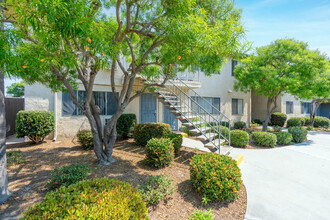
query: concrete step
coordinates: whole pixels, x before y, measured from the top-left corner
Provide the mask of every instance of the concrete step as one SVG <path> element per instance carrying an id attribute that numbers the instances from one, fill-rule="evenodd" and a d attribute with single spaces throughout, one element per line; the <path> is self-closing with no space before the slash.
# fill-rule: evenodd
<path id="1" fill-rule="evenodd" d="M 159 98 L 168 99 L 176 99 L 178 98 L 174 95 L 163 95 L 165 96 L 161 95 L 156 96 Z"/>
<path id="2" fill-rule="evenodd" d="M 183 120 L 190 120 L 198 118 L 200 116 L 193 116 L 195 115 L 191 116 L 182 116 L 184 115 L 176 117 L 176 119 Z"/>
<path id="3" fill-rule="evenodd" d="M 204 122 L 198 121 L 191 123 L 190 122 L 186 122 L 182 123 L 183 126 L 190 127 L 194 127 L 199 125 L 203 123 Z"/>
<path id="4" fill-rule="evenodd" d="M 180 111 L 176 110 L 170 110 L 171 113 L 176 114 L 181 114 L 179 115 L 184 114 L 182 115 L 186 114 L 190 114 L 193 112 L 187 112 L 185 111 L 181 113 Z"/>
<path id="5" fill-rule="evenodd" d="M 171 100 L 169 100 L 163 99 L 165 100 L 161 100 L 161 102 L 168 103 L 178 103 L 181 101 L 179 100 L 173 100 L 175 99 Z"/>
<path id="6" fill-rule="evenodd" d="M 205 135 L 201 135 L 196 137 L 196 139 L 203 141 L 213 140 L 218 134 L 216 133 L 208 133 Z"/>
<path id="7" fill-rule="evenodd" d="M 203 127 L 198 129 L 196 128 L 190 129 L 190 131 L 189 131 L 191 134 L 197 136 L 195 135 L 199 135 L 203 132 L 205 132 L 209 130 L 211 128 L 207 127 Z"/>
<path id="8" fill-rule="evenodd" d="M 209 142 L 203 145 L 206 147 L 209 148 L 217 147 L 213 144 L 214 142 L 217 146 L 219 143 L 219 139 L 216 139 L 211 142 Z M 220 139 L 220 144 L 221 144 L 226 141 L 224 139 Z M 220 146 L 223 147 L 225 146 Z"/>

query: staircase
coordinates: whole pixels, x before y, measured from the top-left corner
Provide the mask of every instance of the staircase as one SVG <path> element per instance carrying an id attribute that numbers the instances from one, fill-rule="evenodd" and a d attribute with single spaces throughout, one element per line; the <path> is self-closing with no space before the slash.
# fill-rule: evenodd
<path id="1" fill-rule="evenodd" d="M 222 113 L 204 98 L 198 94 L 183 81 L 179 79 L 169 79 L 163 88 L 156 88 L 156 92 L 159 100 L 164 103 L 165 107 L 169 108 L 171 113 L 175 114 L 177 119 L 181 121 L 183 126 L 187 127 L 189 130 L 189 135 L 191 135 L 202 142 L 206 148 L 210 149 L 211 152 L 217 152 L 223 154 L 228 155 L 231 148 L 230 145 L 230 135 L 220 131 L 221 126 L 227 124 L 230 132 L 230 119 Z M 200 105 L 198 101 L 200 101 L 207 105 L 210 108 L 207 110 Z M 142 79 L 148 83 L 155 83 L 155 80 L 150 80 Z"/>

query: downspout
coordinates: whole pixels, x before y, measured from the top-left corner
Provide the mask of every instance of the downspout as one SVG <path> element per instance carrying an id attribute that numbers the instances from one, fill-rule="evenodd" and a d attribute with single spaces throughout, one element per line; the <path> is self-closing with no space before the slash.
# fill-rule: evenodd
<path id="1" fill-rule="evenodd" d="M 57 135 L 57 92 L 54 92 L 54 107 L 55 123 L 54 134 L 53 141 L 56 141 Z"/>

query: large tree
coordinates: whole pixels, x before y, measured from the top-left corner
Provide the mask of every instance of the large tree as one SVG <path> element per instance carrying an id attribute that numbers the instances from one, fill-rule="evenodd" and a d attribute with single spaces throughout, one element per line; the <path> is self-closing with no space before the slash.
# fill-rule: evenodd
<path id="1" fill-rule="evenodd" d="M 16 74 L 29 83 L 40 82 L 55 91 L 60 90 L 70 92 L 73 101 L 86 116 L 90 124 L 94 140 L 94 150 L 100 164 L 111 164 L 114 160 L 112 156 L 113 146 L 117 136 L 116 127 L 117 120 L 131 101 L 155 86 L 164 86 L 167 80 L 175 75 L 177 71 L 183 70 L 192 66 L 201 68 L 206 74 L 218 73 L 226 57 L 239 54 L 244 46 L 242 42 L 244 31 L 240 19 L 240 10 L 236 9 L 230 0 L 125 0 L 42 0 L 31 0 L 27 1 L 6 0 L 5 5 L 7 12 L 2 19 L 11 25 L 1 36 L 4 49 L 2 66 L 10 74 Z M 92 94 L 96 75 L 104 68 L 111 70 L 110 77 L 112 91 L 117 104 L 117 110 L 105 127 L 103 136 L 99 109 Z M 132 87 L 139 76 L 158 78 L 162 81 L 144 85 L 137 89 Z M 86 99 L 84 104 L 79 103 L 74 91 L 77 87 L 77 83 L 81 83 L 86 91 Z M 118 73 L 115 69 L 116 61 L 124 77 L 120 91 L 115 83 L 115 78 Z M 104 8 L 115 11 L 114 15 L 101 13 Z M 127 68 L 123 64 L 123 57 L 129 64 Z M 175 64 L 180 68 L 172 68 Z"/>
<path id="2" fill-rule="evenodd" d="M 17 83 L 13 83 L 5 88 L 7 89 L 6 93 L 8 94 L 10 94 L 14 97 L 20 97 L 24 96 L 24 92 L 25 84 L 24 82 L 19 82 Z"/>
<path id="3" fill-rule="evenodd" d="M 316 50 L 310 50 L 307 43 L 291 39 L 279 39 L 267 46 L 257 48 L 255 54 L 244 57 L 241 61 L 242 65 L 235 68 L 235 76 L 237 80 L 235 84 L 235 89 L 239 89 L 246 92 L 253 90 L 255 91 L 257 95 L 264 95 L 267 99 L 267 117 L 263 125 L 263 130 L 266 131 L 269 122 L 272 114 L 278 105 L 277 101 L 279 97 L 285 93 L 303 98 L 305 93 L 311 89 L 310 82 L 314 81 L 320 75 L 325 72 L 327 62 L 326 57 Z"/>

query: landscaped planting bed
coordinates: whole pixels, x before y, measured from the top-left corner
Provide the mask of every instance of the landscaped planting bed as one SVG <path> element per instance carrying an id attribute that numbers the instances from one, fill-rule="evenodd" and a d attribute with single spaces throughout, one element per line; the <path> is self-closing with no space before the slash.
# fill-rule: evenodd
<path id="1" fill-rule="evenodd" d="M 172 181 L 172 185 L 175 191 L 165 201 L 161 201 L 158 205 L 148 205 L 148 217 L 151 219 L 188 219 L 191 214 L 198 210 L 208 211 L 211 207 L 215 219 L 243 219 L 246 208 L 246 193 L 243 184 L 238 194 L 238 199 L 229 203 L 219 202 L 210 202 L 206 205 L 202 204 L 203 195 L 195 191 L 190 180 L 189 164 L 192 157 L 202 152 L 182 147 L 179 154 L 168 167 L 162 168 L 152 168 L 146 162 L 145 147 L 136 146 L 133 139 L 117 142 L 114 151 L 114 157 L 118 162 L 106 167 L 100 167 L 96 165 L 96 159 L 93 151 L 87 151 L 76 142 L 75 144 L 71 142 L 71 138 L 54 142 L 48 141 L 39 145 L 19 144 L 7 146 L 8 151 L 20 150 L 24 156 L 24 163 L 14 165 L 8 168 L 9 178 L 9 187 L 13 195 L 8 200 L 6 204 L 0 206 L 0 219 L 4 219 L 5 214 L 9 219 L 18 214 L 18 216 L 29 207 L 38 202 L 42 201 L 49 190 L 46 185 L 50 178 L 52 169 L 70 165 L 73 163 L 83 163 L 88 165 L 90 169 L 87 179 L 104 177 L 113 178 L 130 183 L 135 187 L 145 184 L 150 175 L 154 176 L 159 175 L 167 175 Z"/>

